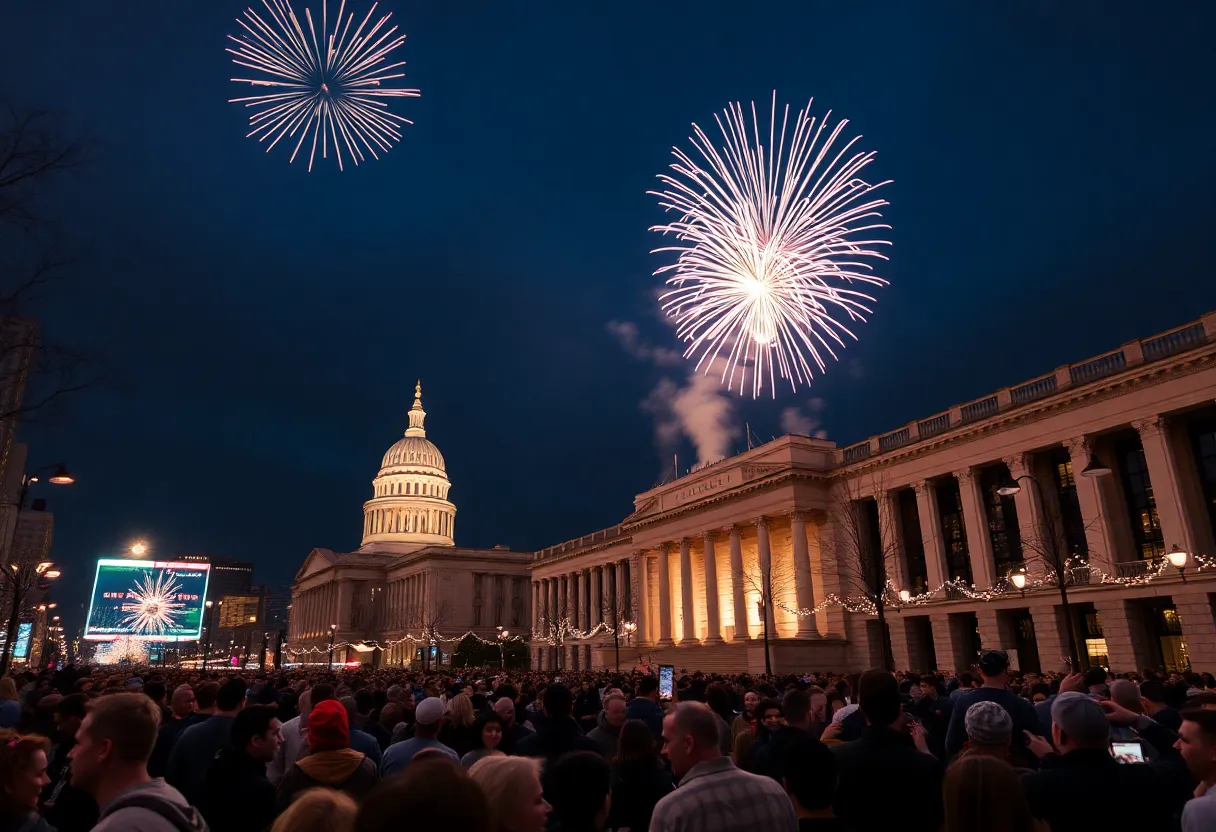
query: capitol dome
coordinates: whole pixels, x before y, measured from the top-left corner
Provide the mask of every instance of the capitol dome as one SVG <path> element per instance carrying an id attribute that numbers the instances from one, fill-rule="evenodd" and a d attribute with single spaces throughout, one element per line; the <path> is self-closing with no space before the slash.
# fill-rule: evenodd
<path id="1" fill-rule="evenodd" d="M 374 497 L 364 505 L 364 527 L 361 551 L 410 551 L 428 545 L 454 546 L 453 536 L 455 507 L 447 498 L 450 487 L 442 454 L 426 436 L 424 424 L 426 415 L 421 403 L 421 382 L 416 385 L 414 402 L 408 414 L 409 425 L 404 436 L 388 449 L 383 458 L 380 471 L 373 481 Z"/>

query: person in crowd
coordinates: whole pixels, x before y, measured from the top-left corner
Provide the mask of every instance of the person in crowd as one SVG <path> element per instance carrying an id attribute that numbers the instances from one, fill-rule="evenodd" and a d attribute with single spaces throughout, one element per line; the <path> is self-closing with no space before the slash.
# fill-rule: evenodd
<path id="1" fill-rule="evenodd" d="M 444 713 L 443 703 L 437 697 L 428 697 L 418 704 L 415 713 L 414 738 L 399 742 L 395 742 L 384 752 L 381 769 L 384 777 L 405 771 L 416 754 L 423 749 L 433 748 L 438 750 L 457 764 L 460 759 L 454 750 L 437 740 Z"/>
<path id="2" fill-rule="evenodd" d="M 383 705 L 377 709 L 375 702 L 376 698 L 370 690 L 364 688 L 355 693 L 356 714 L 357 726 L 360 731 L 369 735 L 376 741 L 380 753 L 391 743 L 391 728 L 386 729 L 382 724 Z M 379 753 L 376 758 L 379 765 L 380 759 Z M 352 732 L 355 727 L 352 722 Z"/>
<path id="3" fill-rule="evenodd" d="M 499 747 L 505 754 L 514 754 L 517 743 L 524 737 L 533 732 L 516 720 L 517 714 L 516 702 L 510 696 L 500 696 L 494 704 L 494 711 L 503 720 L 503 737 Z"/>
<path id="4" fill-rule="evenodd" d="M 462 832 L 491 832 L 491 811 L 485 794 L 480 786 L 464 771 L 452 765 L 449 760 L 440 757 L 433 759 L 419 759 L 406 771 L 383 782 L 367 795 L 360 804 L 354 832 L 400 832 L 405 818 L 409 829 L 428 830 L 450 830 Z"/>
<path id="5" fill-rule="evenodd" d="M 1057 696 L 1051 705 L 1052 741 L 1026 734 L 1030 750 L 1040 757 L 1040 769 L 1023 775 L 1021 781 L 1032 814 L 1048 823 L 1053 830 L 1089 828 L 1165 829 L 1164 822 L 1173 812 L 1170 783 L 1164 781 L 1159 767 L 1142 764 L 1119 764 L 1111 754 L 1109 745 L 1110 723 L 1102 705 L 1085 692 L 1067 691 Z"/>
<path id="6" fill-rule="evenodd" d="M 545 777 L 553 795 L 551 816 L 548 825 L 548 832 L 604 832 L 610 812 L 611 768 L 600 753 L 585 751 L 574 751 L 561 756 L 546 772 Z"/>
<path id="7" fill-rule="evenodd" d="M 810 726 L 809 733 L 814 739 L 819 739 L 824 729 L 830 721 L 830 716 L 827 693 L 820 687 L 815 685 L 808 687 L 807 692 L 810 699 Z"/>
<path id="8" fill-rule="evenodd" d="M 314 788 L 303 793 L 280 815 L 271 828 L 271 832 L 353 832 L 359 807 L 350 796 L 340 791 L 326 788 Z"/>
<path id="9" fill-rule="evenodd" d="M 1007 711 L 996 702 L 982 701 L 973 704 L 968 708 L 965 718 L 967 741 L 957 756 L 960 759 L 967 756 L 985 756 L 994 757 L 1005 762 L 1009 762 L 1013 722 Z"/>
<path id="10" fill-rule="evenodd" d="M 266 776 L 266 765 L 272 761 L 281 742 L 281 725 L 274 705 L 254 705 L 245 708 L 236 716 L 232 726 L 231 745 L 220 749 L 206 772 L 199 807 L 212 830 L 228 832 L 260 832 L 272 824 L 276 814 L 276 789 Z"/>
<path id="11" fill-rule="evenodd" d="M 192 804 L 197 805 L 201 797 L 202 784 L 207 768 L 219 750 L 230 742 L 232 724 L 245 703 L 246 693 L 245 683 L 238 676 L 229 679 L 221 686 L 216 698 L 216 713 L 206 720 L 184 730 L 176 742 L 169 758 L 166 780 L 183 794 Z"/>
<path id="12" fill-rule="evenodd" d="M 610 759 L 616 756 L 620 731 L 626 720 L 627 703 L 625 697 L 620 694 L 611 694 L 603 698 L 603 709 L 598 715 L 596 727 L 591 730 L 587 736 L 599 746 L 601 754 L 606 758 Z"/>
<path id="13" fill-rule="evenodd" d="M 350 728 L 350 744 L 351 748 L 362 753 L 376 765 L 378 771 L 382 761 L 382 754 L 379 743 L 372 735 L 362 730 L 360 726 L 364 724 L 366 717 L 359 714 L 356 700 L 354 696 L 344 696 L 339 701 L 347 711 L 348 721 Z"/>
<path id="14" fill-rule="evenodd" d="M 58 832 L 88 832 L 96 824 L 99 812 L 96 802 L 91 795 L 71 782 L 71 767 L 68 759 L 75 742 L 75 736 L 87 713 L 88 697 L 80 692 L 64 697 L 56 706 L 56 737 L 58 741 L 54 748 L 48 772 L 50 783 L 43 795 L 43 815 Z"/>
<path id="15" fill-rule="evenodd" d="M 1110 698 L 1109 680 L 1110 678 L 1108 671 L 1102 667 L 1091 667 L 1083 673 L 1085 683 L 1091 696 L 1102 698 Z"/>
<path id="16" fill-rule="evenodd" d="M 16 682 L 12 677 L 6 676 L 0 679 L 0 728 L 16 730 L 21 725 L 23 710 L 18 694 Z"/>
<path id="17" fill-rule="evenodd" d="M 798 832 L 836 832 L 840 828 L 833 809 L 833 801 L 837 783 L 835 756 L 830 748 L 809 735 L 797 738 L 785 746 L 781 768 L 782 776 L 781 783 L 792 803 L 798 820 Z"/>
<path id="18" fill-rule="evenodd" d="M 980 687 L 980 683 L 969 670 L 959 673 L 957 678 L 958 686 L 955 690 L 951 691 L 949 695 L 952 700 L 957 700 L 962 696 Z"/>
<path id="19" fill-rule="evenodd" d="M 1144 712 L 1158 723 L 1176 732 L 1180 730 L 1181 724 L 1180 711 L 1166 703 L 1166 687 L 1163 682 L 1158 679 L 1147 679 L 1140 684 L 1140 690 Z"/>
<path id="20" fill-rule="evenodd" d="M 627 718 L 641 720 L 650 728 L 657 741 L 662 737 L 664 713 L 659 704 L 659 686 L 657 676 L 644 676 L 637 682 L 635 698 L 627 704 Z"/>
<path id="21" fill-rule="evenodd" d="M 392 743 L 392 736 L 397 726 L 404 723 L 404 710 L 398 702 L 387 702 L 379 713 L 379 726 L 383 729 L 379 736 L 382 754 Z"/>
<path id="22" fill-rule="evenodd" d="M 305 690 L 299 695 L 297 703 L 299 712 L 298 716 L 282 723 L 281 732 L 283 739 L 276 752 L 275 759 L 267 766 L 267 778 L 277 787 L 291 765 L 307 753 L 307 729 L 312 700 L 311 690 Z"/>
<path id="23" fill-rule="evenodd" d="M 621 730 L 616 754 L 612 761 L 611 786 L 612 800 L 608 822 L 609 829 L 648 830 L 655 804 L 674 789 L 671 775 L 660 760 L 653 735 L 645 724 L 639 720 L 626 720 Z"/>
<path id="24" fill-rule="evenodd" d="M 582 732 L 572 715 L 573 697 L 569 688 L 556 682 L 545 689 L 543 701 L 544 716 L 536 727 L 536 732 L 520 741 L 516 746 L 515 754 L 528 757 L 539 757 L 552 762 L 565 753 L 576 750 L 599 751 L 599 746 Z"/>
<path id="25" fill-rule="evenodd" d="M 781 786 L 771 779 L 742 771 L 720 752 L 717 717 L 706 705 L 691 702 L 676 705 L 665 717 L 663 731 L 663 752 L 680 784 L 676 790 L 659 801 L 653 812 L 650 828 L 651 832 L 752 832 L 762 829 L 771 832 L 792 832 L 798 828 L 793 806 Z"/>
<path id="26" fill-rule="evenodd" d="M 912 687 L 913 703 L 909 712 L 926 728 L 927 742 L 931 751 L 940 759 L 945 758 L 945 743 L 954 703 L 952 699 L 940 694 L 937 677 L 931 674 L 925 674 L 920 677 L 919 683 Z"/>
<path id="27" fill-rule="evenodd" d="M 503 725 L 501 717 L 493 711 L 480 715 L 475 724 L 479 746 L 464 754 L 460 761 L 463 768 L 467 769 L 486 756 L 501 755 L 500 745 L 503 735 Z"/>
<path id="28" fill-rule="evenodd" d="M 277 804 L 279 811 L 285 809 L 298 794 L 319 786 L 341 790 L 357 799 L 371 790 L 380 781 L 376 766 L 366 755 L 350 747 L 350 730 L 346 708 L 337 700 L 329 699 L 313 706 L 310 712 L 308 724 L 308 744 L 310 753 L 291 766 L 277 787 Z"/>
<path id="29" fill-rule="evenodd" d="M 955 755 L 962 749 L 967 740 L 965 718 L 968 708 L 978 701 L 993 701 L 1005 709 L 1013 721 L 1013 750 L 1025 762 L 1031 762 L 1023 749 L 1025 732 L 1038 735 L 1041 730 L 1040 723 L 1032 705 L 1008 688 L 1010 666 L 1008 656 L 1004 651 L 986 650 L 980 656 L 979 669 L 984 685 L 955 698 L 946 737 L 945 750 L 948 755 Z"/>
<path id="30" fill-rule="evenodd" d="M 859 740 L 833 745 L 839 782 L 834 807 L 843 827 L 862 829 L 898 828 L 905 831 L 937 832 L 942 819 L 941 785 L 944 772 L 940 761 L 916 747 L 912 732 L 923 727 L 908 725 L 902 717 L 902 707 L 897 680 L 885 670 L 869 670 L 860 677 L 857 687 L 859 710 L 867 724 Z M 882 800 L 874 799 L 875 784 L 881 784 Z"/>
<path id="31" fill-rule="evenodd" d="M 784 698 L 780 711 L 782 718 L 770 726 L 766 721 L 766 738 L 753 749 L 751 763 L 748 770 L 772 778 L 778 782 L 782 780 L 782 768 L 788 746 L 803 738 L 811 737 L 811 712 L 810 695 L 804 691 L 795 689 L 789 691 Z"/>
<path id="32" fill-rule="evenodd" d="M 759 693 L 753 689 L 748 689 L 743 696 L 743 712 L 736 716 L 731 724 L 732 732 L 732 744 L 736 742 L 738 737 L 742 733 L 753 732 L 753 724 L 755 719 L 754 710 L 760 699 Z"/>
<path id="33" fill-rule="evenodd" d="M 43 790 L 51 781 L 48 775 L 49 740 L 39 735 L 20 735 L 10 729 L 0 729 L 0 832 L 56 832 L 38 812 L 39 798 Z"/>
<path id="34" fill-rule="evenodd" d="M 1192 709 L 1181 712 L 1181 723 L 1176 747 L 1194 780 L 1198 782 L 1193 798 L 1186 803 L 1181 816 L 1181 832 L 1209 832 L 1216 829 L 1216 711 L 1203 709 Z"/>
<path id="35" fill-rule="evenodd" d="M 724 754 L 729 754 L 733 745 L 734 736 L 733 725 L 736 716 L 731 695 L 727 687 L 718 681 L 707 685 L 706 691 L 705 702 L 722 721 L 720 725 L 722 736 L 720 747 Z"/>
<path id="36" fill-rule="evenodd" d="M 413 737 L 416 717 L 416 708 L 419 703 L 412 694 L 406 694 L 397 703 L 402 707 L 402 721 L 393 728 L 390 745 L 409 739 Z"/>
<path id="37" fill-rule="evenodd" d="M 460 757 L 477 747 L 480 743 L 475 730 L 476 715 L 470 697 L 463 692 L 450 699 L 447 704 L 447 711 L 438 736 L 439 741 L 453 750 Z"/>
<path id="38" fill-rule="evenodd" d="M 544 796 L 540 775 L 542 762 L 536 758 L 503 756 L 483 758 L 469 770 L 469 775 L 483 790 L 490 810 L 491 832 L 545 832 L 551 807 Z"/>
<path id="39" fill-rule="evenodd" d="M 947 769 L 943 786 L 945 821 L 942 832 L 1028 832 L 1050 832 L 1043 823 L 1033 817 L 1019 783 L 1019 775 L 1009 764 L 993 756 L 974 755 L 959 759 Z M 983 704 L 1001 710 L 995 703 L 976 703 L 972 708 Z"/>
<path id="40" fill-rule="evenodd" d="M 151 778 L 147 771 L 147 762 L 154 749 L 161 718 L 160 709 L 143 694 L 119 693 L 100 697 L 89 704 L 88 711 L 76 735 L 76 741 L 69 755 L 73 783 L 91 794 L 101 811 L 94 832 L 206 832 L 207 826 L 202 816 L 187 800 L 183 794 L 159 778 Z"/>
<path id="41" fill-rule="evenodd" d="M 162 722 L 156 747 L 148 765 L 149 773 L 154 777 L 165 776 L 171 751 L 179 736 L 185 729 L 202 720 L 194 718 L 197 698 L 194 689 L 188 684 L 183 684 L 175 688 L 171 698 L 168 715 Z M 214 688 L 218 693 L 218 684 Z"/>

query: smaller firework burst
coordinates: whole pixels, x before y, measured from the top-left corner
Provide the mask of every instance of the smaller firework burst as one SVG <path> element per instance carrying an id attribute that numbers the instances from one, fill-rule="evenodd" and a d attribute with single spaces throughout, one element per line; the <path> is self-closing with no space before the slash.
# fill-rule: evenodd
<path id="1" fill-rule="evenodd" d="M 143 640 L 127 636 L 123 636 L 110 643 L 100 646 L 97 652 L 96 660 L 98 664 L 107 665 L 112 665 L 124 663 L 133 664 L 147 664 L 149 656 L 147 643 Z"/>
<path id="2" fill-rule="evenodd" d="M 128 593 L 129 600 L 121 606 L 125 617 L 120 624 L 125 627 L 129 627 L 138 635 L 162 635 L 179 625 L 178 617 L 183 613 L 186 605 L 176 599 L 181 587 L 170 573 L 161 573 L 154 577 L 150 572 L 145 572 L 142 580 L 136 579 L 134 586 Z"/>

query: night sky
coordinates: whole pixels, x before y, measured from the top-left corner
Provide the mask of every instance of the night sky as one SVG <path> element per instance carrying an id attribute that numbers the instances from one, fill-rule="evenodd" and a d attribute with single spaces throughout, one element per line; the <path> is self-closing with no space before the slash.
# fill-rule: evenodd
<path id="1" fill-rule="evenodd" d="M 778 98 L 845 116 L 879 157 L 872 174 L 891 180 L 892 259 L 873 319 L 822 382 L 775 400 L 716 402 L 732 447 L 743 447 L 742 423 L 764 440 L 795 424 L 847 444 L 1136 338 L 1188 321 L 1216 306 L 1211 260 L 1216 134 L 1213 4 L 1104 2 L 684 2 L 381 2 L 406 31 L 407 80 L 423 97 L 394 104 L 416 123 L 386 158 L 340 174 L 328 164 L 312 174 L 248 140 L 225 46 L 243 4 L 226 0 L 44 1 L 0 5 L 0 89 L 24 106 L 59 110 L 66 126 L 93 142 L 92 163 L 48 195 L 47 204 L 75 263 L 43 313 L 50 336 L 87 345 L 109 366 L 107 386 L 74 397 L 52 421 L 24 429 L 34 466 L 65 460 L 80 479 L 70 490 L 39 489 L 56 513 L 55 555 L 65 572 L 58 594 L 74 632 L 94 561 L 146 536 L 157 554 L 206 553 L 254 560 L 260 582 L 287 583 L 313 545 L 348 550 L 359 544 L 362 506 L 384 450 L 403 433 L 415 379 L 422 377 L 429 435 L 447 457 L 459 545 L 534 549 L 617 523 L 679 452 L 681 468 L 697 460 L 662 398 L 688 383 L 686 370 L 663 359 L 678 343 L 656 311 L 652 225 L 663 218 L 648 190 L 691 130 L 733 100 Z"/>

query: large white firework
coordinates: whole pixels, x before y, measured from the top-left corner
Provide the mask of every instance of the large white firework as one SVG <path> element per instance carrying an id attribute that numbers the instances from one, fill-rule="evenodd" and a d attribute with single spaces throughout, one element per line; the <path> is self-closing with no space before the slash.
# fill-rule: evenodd
<path id="1" fill-rule="evenodd" d="M 322 158 L 327 158 L 332 145 L 339 169 L 343 169 L 343 151 L 357 165 L 366 159 L 364 151 L 377 159 L 401 138 L 401 127 L 413 122 L 389 111 L 387 99 L 419 97 L 419 90 L 384 85 L 405 76 L 400 70 L 406 62 L 387 63 L 390 54 L 404 43 L 406 36 L 387 24 L 392 14 L 386 14 L 369 26 L 376 3 L 356 27 L 353 13 L 346 14 L 346 0 L 341 0 L 333 29 L 328 27 L 327 0 L 323 0 L 319 35 L 309 8 L 304 10 L 306 26 L 301 25 L 289 0 L 263 0 L 268 18 L 248 8 L 238 22 L 245 34 L 228 36 L 238 47 L 227 49 L 236 64 L 258 71 L 263 77 L 230 80 L 268 89 L 266 93 L 229 100 L 255 109 L 250 118 L 251 136 L 268 143 L 267 153 L 285 137 L 295 144 L 289 161 L 293 161 L 307 140 L 310 172 L 319 146 Z"/>
<path id="2" fill-rule="evenodd" d="M 135 580 L 133 588 L 128 593 L 131 599 L 123 603 L 122 612 L 126 614 L 120 626 L 130 627 L 136 635 L 162 635 L 179 625 L 178 618 L 187 606 L 176 599 L 180 588 L 175 578 L 164 572 L 157 573 L 154 577 L 150 572 L 145 572 L 143 578 Z"/>
<path id="3" fill-rule="evenodd" d="M 657 249 L 653 253 L 676 252 L 676 261 L 656 270 L 671 288 L 661 299 L 663 311 L 676 323 L 678 337 L 687 343 L 685 358 L 697 357 L 697 369 L 708 373 L 717 365 L 723 384 L 742 393 L 750 378 L 753 398 L 768 384 L 776 397 L 776 376 L 789 381 L 792 389 L 812 381 L 812 365 L 825 372 L 825 355 L 835 358 L 844 336 L 856 339 L 845 323 L 864 320 L 874 298 L 852 287 L 857 283 L 879 286 L 888 282 L 871 272 L 870 259 L 888 259 L 878 249 L 891 243 L 869 236 L 890 226 L 875 221 L 886 202 L 872 193 L 887 182 L 870 183 L 860 176 L 876 154 L 853 149 L 860 136 L 840 142 L 847 119 L 830 128 L 831 111 L 819 122 L 810 115 L 810 102 L 792 121 L 788 104 L 779 115 L 774 94 L 769 124 L 763 128 L 753 101 L 748 119 L 742 104 L 734 103 L 715 117 L 721 137 L 719 146 L 695 123 L 691 155 L 676 147 L 670 173 L 658 176 L 665 188 L 651 192 L 677 218 L 651 229 L 675 236 L 678 243 Z"/>
<path id="4" fill-rule="evenodd" d="M 99 646 L 95 655 L 95 659 L 98 664 L 109 665 L 124 663 L 142 665 L 148 663 L 149 654 L 147 642 L 130 636 L 124 636 L 113 641 Z"/>

